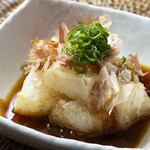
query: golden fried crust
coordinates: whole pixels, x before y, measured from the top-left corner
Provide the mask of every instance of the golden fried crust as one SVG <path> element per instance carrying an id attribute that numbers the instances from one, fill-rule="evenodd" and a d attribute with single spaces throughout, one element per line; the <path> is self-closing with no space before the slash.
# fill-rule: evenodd
<path id="1" fill-rule="evenodd" d="M 23 85 L 22 89 L 17 95 L 17 97 L 14 103 L 14 112 L 23 115 L 31 116 L 48 115 L 49 113 L 49 111 L 55 100 L 55 99 L 52 95 L 50 89 L 47 88 L 43 80 L 43 83 L 39 85 L 41 86 L 36 86 L 38 78 L 38 73 L 34 72 L 30 72 L 26 78 Z"/>
<path id="2" fill-rule="evenodd" d="M 133 89 L 130 95 L 129 96 L 128 100 L 116 106 L 115 109 L 116 122 L 117 126 L 124 129 L 131 125 L 136 121 L 140 119 L 141 117 L 146 116 L 149 114 L 150 114 L 150 100 L 148 96 L 145 91 L 142 83 L 137 83 Z"/>
<path id="3" fill-rule="evenodd" d="M 50 86 L 54 91 L 58 92 L 67 96 L 71 99 L 78 99 L 82 101 L 86 101 L 90 93 L 98 75 L 95 73 L 89 71 L 88 70 L 86 74 L 77 74 L 74 70 L 74 69 L 65 68 L 65 67 L 56 62 L 51 66 L 51 68 L 46 72 L 45 77 L 46 75 L 45 79 L 46 83 L 48 83 L 47 87 L 48 86 Z"/>
<path id="4" fill-rule="evenodd" d="M 75 100 L 76 101 L 71 101 L 61 100 L 59 101 L 58 101 L 52 109 L 51 108 L 49 119 L 50 117 L 50 121 L 54 122 L 59 125 L 63 127 L 65 127 L 64 126 L 79 132 L 86 133 L 99 132 L 105 129 L 106 129 L 112 125 L 112 120 L 110 116 L 109 116 L 104 112 L 102 112 L 95 114 L 90 113 L 86 105 L 85 105 L 79 101 Z"/>

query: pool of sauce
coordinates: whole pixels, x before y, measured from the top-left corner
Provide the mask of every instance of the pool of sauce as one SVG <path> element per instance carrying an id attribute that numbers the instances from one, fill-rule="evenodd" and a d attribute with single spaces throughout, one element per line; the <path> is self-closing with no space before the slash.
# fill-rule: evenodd
<path id="1" fill-rule="evenodd" d="M 17 82 L 12 89 L 13 89 L 8 95 L 6 99 L 7 106 L 3 115 L 5 117 L 14 122 L 25 126 L 34 129 L 43 133 L 56 136 L 62 138 L 66 138 L 73 139 L 90 143 L 94 143 L 106 145 L 111 145 L 119 147 L 131 147 L 129 148 L 137 147 L 140 142 L 145 134 L 150 124 L 150 117 L 144 118 L 143 118 L 139 121 L 127 129 L 122 131 L 112 128 L 105 132 L 105 134 L 97 135 L 98 136 L 90 135 L 84 135 L 75 131 L 66 128 L 62 128 L 53 123 L 49 123 L 49 121 L 48 116 L 34 117 L 27 117 L 16 114 L 13 111 L 13 103 L 19 90 L 21 89 L 25 76 L 23 75 Z M 145 84 L 147 94 L 150 96 L 150 68 L 145 66 L 141 65 L 143 72 L 148 72 L 148 74 L 144 77 L 140 77 L 140 81 Z"/>

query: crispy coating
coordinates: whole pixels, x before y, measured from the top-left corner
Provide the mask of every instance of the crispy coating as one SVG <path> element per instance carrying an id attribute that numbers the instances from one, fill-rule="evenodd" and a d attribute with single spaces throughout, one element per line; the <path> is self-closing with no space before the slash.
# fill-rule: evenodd
<path id="1" fill-rule="evenodd" d="M 102 111 L 96 114 L 91 114 L 86 105 L 81 102 L 76 100 L 74 101 L 59 100 L 55 105 L 56 106 L 52 108 L 50 112 L 50 121 L 52 121 L 61 126 L 64 127 L 64 126 L 74 130 L 77 131 L 84 133 L 99 132 L 105 129 L 106 129 L 112 125 L 112 120 L 110 116 L 104 112 Z"/>

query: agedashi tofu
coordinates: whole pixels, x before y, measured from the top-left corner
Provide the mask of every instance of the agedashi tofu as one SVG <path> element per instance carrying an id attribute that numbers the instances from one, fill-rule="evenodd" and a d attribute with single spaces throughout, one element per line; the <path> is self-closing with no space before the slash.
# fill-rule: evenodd
<path id="1" fill-rule="evenodd" d="M 22 88 L 18 94 L 14 104 L 14 112 L 26 116 L 40 116 L 44 115 L 48 116 L 50 123 L 54 123 L 60 127 L 70 129 L 85 134 L 89 134 L 98 133 L 105 134 L 109 129 L 114 128 L 118 130 L 124 130 L 132 125 L 142 118 L 144 117 L 148 117 L 150 113 L 150 100 L 143 83 L 140 82 L 140 78 L 145 76 L 139 64 L 138 58 L 136 53 L 127 55 L 129 56 L 119 58 L 118 55 L 120 53 L 122 42 L 121 38 L 117 35 L 108 31 L 109 28 L 112 23 L 105 15 L 98 18 L 93 18 L 93 14 L 86 17 L 78 21 L 79 25 L 68 27 L 65 23 L 59 24 L 59 30 L 52 40 L 36 40 L 32 41 L 32 48 L 29 55 L 28 65 L 25 70 L 27 75 Z"/>
<path id="2" fill-rule="evenodd" d="M 44 115 L 48 115 L 49 113 L 50 108 L 52 105 L 55 99 L 55 98 L 51 93 L 53 92 L 49 90 L 46 85 L 45 82 L 42 82 L 42 85 L 41 83 L 39 87 L 37 84 L 37 81 L 39 77 L 40 73 L 30 72 L 26 78 L 24 82 L 23 86 L 21 90 L 17 95 L 17 97 L 14 103 L 14 111 L 19 114 L 24 115 L 31 116 Z"/>
<path id="3" fill-rule="evenodd" d="M 87 99 L 90 93 L 98 75 L 97 74 L 90 71 L 89 72 L 88 70 L 86 74 L 78 74 L 73 70 L 75 69 L 66 68 L 58 63 L 57 62 L 53 64 L 50 69 L 48 69 L 45 75 L 46 76 L 45 79 L 46 82 L 48 87 L 52 88 L 53 90 L 57 92 L 65 95 L 72 99 L 77 99 L 82 100 L 86 102 Z"/>

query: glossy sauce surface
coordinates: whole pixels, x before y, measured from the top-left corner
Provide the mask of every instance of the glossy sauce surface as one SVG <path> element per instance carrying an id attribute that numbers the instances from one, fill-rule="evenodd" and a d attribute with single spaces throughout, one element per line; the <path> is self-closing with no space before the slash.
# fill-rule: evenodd
<path id="1" fill-rule="evenodd" d="M 146 132 L 150 124 L 150 118 L 144 118 L 137 122 L 127 129 L 123 131 L 120 131 L 116 129 L 112 128 L 108 131 L 104 133 L 106 134 L 96 136 L 92 135 L 84 135 L 82 134 L 66 128 L 61 128 L 55 124 L 49 122 L 48 116 L 34 117 L 27 117 L 18 115 L 13 113 L 13 103 L 16 97 L 17 93 L 21 88 L 22 85 L 25 78 L 25 76 L 24 76 L 17 82 L 15 90 L 12 91 L 7 98 L 9 103 L 7 108 L 3 116 L 17 123 L 34 129 L 43 133 L 56 136 L 62 138 L 77 139 L 75 140 L 84 141 L 90 143 L 94 143 L 107 145 L 111 145 L 119 147 L 136 147 L 139 143 Z M 143 82 L 146 88 L 147 88 L 146 91 L 149 95 L 150 86 L 150 68 L 145 66 L 141 66 L 143 71 L 145 72 L 149 72 L 145 77 L 140 78 L 140 81 Z"/>

